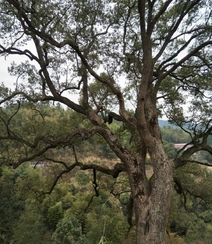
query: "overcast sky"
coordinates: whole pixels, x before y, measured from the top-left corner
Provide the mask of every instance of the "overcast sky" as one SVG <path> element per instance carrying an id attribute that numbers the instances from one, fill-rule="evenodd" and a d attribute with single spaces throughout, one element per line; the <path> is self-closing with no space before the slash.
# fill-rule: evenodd
<path id="1" fill-rule="evenodd" d="M 4 83 L 6 87 L 8 86 L 12 87 L 16 80 L 16 77 L 9 75 L 8 70 L 8 66 L 10 66 L 11 62 L 14 61 L 15 56 L 11 56 L 6 58 L 4 57 L 0 57 L 0 84 L 3 83 Z"/>

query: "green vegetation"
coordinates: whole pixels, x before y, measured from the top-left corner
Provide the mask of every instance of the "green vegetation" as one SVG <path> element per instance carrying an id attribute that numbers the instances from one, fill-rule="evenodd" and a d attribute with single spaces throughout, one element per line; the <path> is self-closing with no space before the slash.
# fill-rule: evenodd
<path id="1" fill-rule="evenodd" d="M 70 244 L 74 243 L 81 244 L 99 244 L 101 239 L 104 238 L 104 243 L 122 243 L 133 244 L 135 240 L 135 230 L 129 226 L 127 221 L 128 213 L 129 187 L 125 173 L 119 181 L 100 174 L 97 175 L 98 189 L 99 196 L 96 195 L 92 184 L 93 176 L 91 171 L 77 171 L 70 173 L 60 180 L 50 195 L 46 193 L 54 179 L 47 169 L 42 166 L 34 167 L 29 164 L 23 164 L 18 170 L 14 170 L 7 166 L 1 166 L 0 188 L 0 195 L 1 199 L 0 208 L 0 243 L 4 244 L 15 243 L 23 244 L 28 243 L 42 244 L 47 243 L 60 244 L 58 243 Z M 167 240 L 167 242 L 179 244 L 187 243 L 211 243 L 212 235 L 212 199 L 209 187 L 212 183 L 212 174 L 208 169 L 195 166 L 188 165 L 176 171 L 175 180 L 175 190 L 172 198 Z"/>
<path id="2" fill-rule="evenodd" d="M 17 171 L 5 166 L 1 166 L 1 173 L 0 184 L 1 188 L 0 218 L 1 222 L 0 229 L 0 243 L 4 244 L 9 243 L 20 243 L 18 244 L 33 243 L 37 244 L 46 243 L 60 243 L 69 244 L 76 243 L 80 244 L 83 243 L 98 244 L 101 238 L 104 238 L 105 243 L 122 243 L 127 237 L 129 227 L 127 221 L 125 208 L 126 208 L 125 202 L 120 202 L 120 196 L 126 196 L 128 189 L 121 189 L 120 183 L 110 177 L 105 177 L 102 175 L 98 175 L 99 196 L 96 196 L 95 192 L 92 186 L 92 172 L 83 172 L 77 171 L 68 175 L 66 180 L 62 178 L 50 195 L 44 192 L 45 188 L 47 191 L 49 186 L 49 181 L 53 181 L 52 176 L 45 172 L 42 167 L 33 168 L 30 164 L 23 164 Z M 133 243 L 133 237 L 128 238 L 128 243 Z M 67 182 L 68 177 L 71 182 Z M 110 189 L 111 194 L 107 193 Z"/>
<path id="3" fill-rule="evenodd" d="M 134 215 L 129 207 L 130 189 L 126 174 L 124 173 L 117 179 L 105 175 L 99 172 L 94 173 L 92 169 L 82 171 L 77 167 L 72 170 L 63 173 L 65 158 L 69 157 L 70 165 L 74 156 L 71 148 L 68 144 L 66 149 L 62 148 L 58 150 L 52 149 L 51 153 L 59 161 L 50 161 L 50 154 L 46 154 L 46 158 L 41 158 L 36 162 L 26 163 L 14 170 L 9 166 L 0 166 L 0 243 L 5 244 L 14 243 L 23 244 L 27 243 L 44 244 L 70 244 L 90 244 L 109 243 L 118 244 L 122 243 L 128 244 L 135 243 L 135 229 L 128 224 L 130 213 L 134 222 Z M 212 174 L 210 170 L 204 167 L 188 164 L 176 171 L 175 178 L 175 189 L 172 199 L 168 229 L 167 242 L 178 244 L 189 243 L 211 243 L 212 217 L 212 197 L 208 188 L 212 183 Z M 72 126 L 80 122 L 80 126 L 88 126 L 88 122 L 84 118 L 76 117 L 74 113 L 69 110 L 64 110 L 59 106 L 55 107 L 51 105 L 32 107 L 27 104 L 18 110 L 18 117 L 12 119 L 10 123 L 22 123 L 26 136 L 33 136 L 40 130 L 48 134 L 50 129 L 55 130 L 55 137 L 58 124 L 63 122 L 63 129 L 66 130 L 66 120 L 73 120 Z M 97 136 L 85 142 L 76 141 L 75 152 L 78 156 L 83 147 L 84 154 L 77 159 L 91 163 L 94 162 L 98 164 L 103 160 L 107 165 L 109 158 L 112 162 L 117 160 L 103 141 Z M 168 126 L 162 128 L 162 135 L 164 139 L 164 146 L 169 157 L 174 158 L 177 152 L 173 144 L 181 138 L 187 143 L 188 135 L 176 128 Z M 129 134 L 120 122 L 109 125 L 114 132 L 128 145 L 130 139 Z M 42 119 L 44 124 L 48 121 L 49 128 L 32 127 L 26 122 L 33 118 L 37 120 Z M 9 151 L 8 147 L 1 147 L 1 158 Z M 11 116 L 14 112 L 13 108 L 5 108 Z M 195 157 L 202 157 L 201 153 Z M 152 163 L 148 161 L 148 168 Z"/>
<path id="4" fill-rule="evenodd" d="M 6 222 L 3 226 L 1 239 L 5 241 L 9 231 L 14 243 L 32 243 L 47 242 L 60 243 L 111 243 L 166 244 L 168 223 L 170 219 L 170 240 L 175 239 L 179 242 L 196 242 L 207 239 L 203 229 L 209 230 L 211 217 L 210 199 L 196 185 L 207 181 L 205 174 L 210 178 L 210 173 L 201 174 L 201 168 L 196 169 L 196 165 L 211 166 L 212 145 L 211 141 L 212 129 L 212 85 L 211 81 L 212 67 L 212 33 L 211 0 L 52 0 L 1 0 L 0 5 L 0 56 L 3 62 L 11 57 L 13 61 L 7 69 L 11 77 L 11 83 L 2 77 L 0 88 L 0 162 L 3 180 L 8 169 L 11 180 L 8 190 L 13 196 L 6 198 L 5 188 L 2 192 L 5 203 L 12 201 L 16 204 L 2 212 L 3 216 L 9 215 L 8 221 L 14 216 L 17 227 Z M 173 220 L 169 216 L 170 211 L 176 216 L 175 212 L 169 209 L 174 185 L 181 197 L 175 199 L 174 204 L 183 199 L 183 205 L 176 205 L 184 215 Z M 187 134 L 176 128 L 160 128 L 158 119 L 164 115 Z M 186 229 L 182 219 L 186 218 L 189 211 L 196 223 Z M 178 153 L 172 144 L 180 142 L 189 142 Z M 16 169 L 21 166 L 21 171 L 16 175 L 10 172 L 10 167 Z M 186 173 L 183 178 L 177 174 L 181 167 Z M 127 238 L 128 224 L 133 226 Z M 40 168 L 35 174 L 31 167 Z M 81 169 L 86 175 L 79 173 Z"/>
<path id="5" fill-rule="evenodd" d="M 165 126 L 167 127 L 161 127 L 161 133 L 164 140 L 170 143 L 188 143 L 191 139 L 190 135 L 187 133 L 185 133 L 182 129 L 170 126 Z"/>

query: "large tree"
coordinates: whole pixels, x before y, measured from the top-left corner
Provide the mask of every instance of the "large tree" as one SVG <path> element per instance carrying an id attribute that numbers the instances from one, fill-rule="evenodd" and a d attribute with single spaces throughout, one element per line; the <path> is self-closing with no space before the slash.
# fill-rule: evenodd
<path id="1" fill-rule="evenodd" d="M 211 0 L 113 0 L 82 0 L 76 1 L 56 0 L 52 1 L 42 0 L 1 0 L 0 33 L 1 40 L 0 51 L 2 55 L 26 56 L 27 61 L 17 64 L 13 63 L 9 72 L 17 77 L 14 90 L 1 86 L 1 105 L 19 100 L 16 112 L 6 116 L 5 111 L 1 110 L 2 129 L 0 137 L 7 145 L 7 156 L 1 157 L 2 161 L 8 161 L 16 168 L 25 161 L 40 158 L 52 148 L 74 144 L 76 136 L 85 140 L 97 134 L 102 137 L 121 161 L 110 168 L 96 164 L 83 165 L 77 160 L 67 171 L 76 166 L 83 168 L 93 168 L 118 178 L 120 171 L 126 171 L 129 178 L 136 219 L 137 244 L 165 243 L 166 227 L 169 214 L 170 200 L 174 182 L 173 177 L 175 169 L 186 164 L 195 152 L 202 150 L 212 153 L 212 148 L 206 143 L 212 131 L 211 122 L 211 62 L 212 58 L 210 50 L 212 42 Z M 23 100 L 33 103 L 49 101 L 59 102 L 87 118 L 90 122 L 89 126 L 70 127 L 70 132 L 61 133 L 61 137 L 34 134 L 22 136 L 17 129 L 22 128 L 19 123 L 16 129 L 10 125 Z M 169 159 L 164 149 L 157 117 L 163 114 L 189 132 L 191 140 L 188 147 L 178 153 L 174 160 Z M 110 130 L 108 124 L 112 118 L 122 122 L 131 134 L 129 143 L 123 143 L 118 135 Z M 145 163 L 148 154 L 153 168 L 153 174 L 151 178 L 146 174 Z M 9 153 L 13 144 L 14 140 L 21 153 Z M 80 94 L 80 103 L 76 102 L 74 94 Z M 113 111 L 107 101 L 112 101 L 116 107 Z M 127 107 L 130 103 L 135 111 L 129 113 Z"/>

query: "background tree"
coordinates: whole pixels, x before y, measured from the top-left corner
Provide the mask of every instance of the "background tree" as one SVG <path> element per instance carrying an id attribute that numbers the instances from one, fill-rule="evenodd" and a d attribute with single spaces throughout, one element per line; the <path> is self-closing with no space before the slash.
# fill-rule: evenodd
<path id="1" fill-rule="evenodd" d="M 1 110 L 1 137 L 7 150 L 2 156 L 1 161 L 11 163 L 15 169 L 25 161 L 42 160 L 49 154 L 48 161 L 56 162 L 51 152 L 53 148 L 66 148 L 71 145 L 75 161 L 70 165 L 57 160 L 66 169 L 62 172 L 67 172 L 78 166 L 82 169 L 93 169 L 117 177 L 124 169 L 128 174 L 131 190 L 131 198 L 134 203 L 137 243 L 164 243 L 172 190 L 174 170 L 190 161 L 190 157 L 197 151 L 204 150 L 211 153 L 212 149 L 207 143 L 211 133 L 211 110 L 210 106 L 211 96 L 211 30 L 211 1 L 199 0 L 175 1 L 171 0 L 161 1 L 154 0 L 122 1 L 65 1 L 29 1 L 3 0 L 1 4 L 1 40 L 0 51 L 2 55 L 19 55 L 27 57 L 27 61 L 19 64 L 13 63 L 9 72 L 17 77 L 14 90 L 1 86 L 1 104 L 14 104 L 15 100 L 19 101 L 14 111 Z M 30 135 L 23 132 L 21 124 L 14 126 L 13 122 L 20 110 L 22 98 L 32 103 L 49 101 L 58 102 L 81 114 L 87 121 L 78 126 L 67 126 L 56 135 L 54 130 L 48 130 L 48 124 L 41 114 L 36 126 L 41 125 L 45 133 L 39 134 L 39 130 L 33 128 Z M 101 136 L 120 160 L 109 167 L 95 163 L 82 164 L 73 147 L 79 138 L 85 140 L 97 134 Z M 103 119 L 100 112 L 104 105 L 98 98 L 90 100 L 89 86 L 93 80 L 111 90 L 109 96 L 114 96 L 114 103 L 118 104 L 116 109 L 111 114 L 127 128 L 131 135 L 129 145 L 123 144 L 118 135 L 113 132 Z M 189 146 L 177 154 L 174 159 L 169 159 L 164 148 L 157 117 L 163 112 L 190 134 Z M 147 177 L 145 162 L 148 153 L 153 167 L 153 174 L 151 178 Z M 183 104 L 189 95 L 189 105 L 187 113 L 183 113 Z M 134 113 L 129 113 L 126 107 L 128 99 L 134 107 Z M 76 93 L 83 94 L 80 103 L 76 102 L 72 96 Z M 103 70 L 106 76 L 101 76 L 99 70 Z M 11 153 L 15 143 L 18 149 Z M 188 122 L 187 130 L 183 125 Z"/>
<path id="2" fill-rule="evenodd" d="M 211 178 L 211 169 L 208 170 L 207 168 L 199 165 L 193 165 L 189 163 L 181 168 L 178 169 L 175 173 L 175 180 L 176 184 L 175 187 L 176 191 L 173 195 L 169 223 L 169 227 L 172 233 L 175 233 L 184 238 L 186 243 L 198 243 L 198 241 L 201 243 L 210 243 L 211 237 L 210 238 L 211 220 L 211 210 L 209 210 L 211 206 L 211 194 L 203 189 L 210 184 Z"/>
<path id="3" fill-rule="evenodd" d="M 10 171 L 5 167 L 1 167 L 0 170 L 1 174 L 0 179 L 0 195 L 1 199 L 0 212 L 0 242 L 6 244 L 10 243 L 10 239 L 13 234 L 13 229 L 15 224 L 18 220 L 24 208 L 24 201 L 25 199 L 21 196 L 16 194 L 16 180 L 19 174 L 18 169 L 15 174 Z"/>
<path id="4" fill-rule="evenodd" d="M 99 193 L 99 197 L 97 197 L 93 189 L 91 179 L 85 181 L 86 177 L 90 178 L 89 173 L 80 171 L 76 175 L 76 170 L 60 180 L 49 195 L 44 190 L 50 188 L 47 184 L 50 177 L 54 180 L 50 172 L 40 166 L 35 168 L 28 164 L 23 164 L 17 171 L 7 167 L 3 167 L 0 185 L 5 187 L 5 183 L 13 176 L 14 182 L 12 182 L 13 188 L 13 194 L 2 189 L 2 200 L 0 204 L 1 212 L 0 233 L 1 243 L 14 243 L 12 242 L 23 243 L 29 242 L 38 243 L 95 243 L 99 244 L 101 237 L 111 243 L 121 243 L 127 238 L 127 243 L 134 243 L 134 239 L 128 235 L 129 229 L 127 223 L 126 211 L 121 208 L 126 205 L 120 203 L 118 196 L 125 194 L 124 189 L 128 188 L 129 193 L 129 184 L 127 184 L 126 175 L 121 177 L 126 180 L 125 187 L 110 176 L 101 175 L 98 177 Z M 84 185 L 79 184 L 79 178 L 78 174 L 82 176 L 84 173 Z M 133 230 L 131 236 L 135 233 Z M 16 201 L 12 201 L 15 197 Z M 72 183 L 70 185 L 70 178 Z M 73 185 L 75 189 L 73 192 Z"/>

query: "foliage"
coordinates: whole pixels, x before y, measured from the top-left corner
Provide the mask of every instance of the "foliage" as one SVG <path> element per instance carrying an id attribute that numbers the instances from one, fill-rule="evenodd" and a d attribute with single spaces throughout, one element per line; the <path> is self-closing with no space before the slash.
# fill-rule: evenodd
<path id="1" fill-rule="evenodd" d="M 1 231 L 1 238 L 4 238 L 4 243 L 9 243 L 12 239 L 18 243 L 34 242 L 35 243 L 99 243 L 101 237 L 106 239 L 108 243 L 120 243 L 120 241 L 130 243 L 134 243 L 133 235 L 127 239 L 127 235 L 128 229 L 126 219 L 128 212 L 127 206 L 129 199 L 129 182 L 124 178 L 117 179 L 114 184 L 111 180 L 103 175 L 98 174 L 98 184 L 101 189 L 111 189 L 111 192 L 115 198 L 108 196 L 107 193 L 101 190 L 98 198 L 94 197 L 92 202 L 87 211 L 85 211 L 92 196 L 92 186 L 91 188 L 92 176 L 88 173 L 77 171 L 74 175 L 74 180 L 71 185 L 63 181 L 57 185 L 51 195 L 43 195 L 44 185 L 48 188 L 53 180 L 52 169 L 47 165 L 37 164 L 25 164 L 17 170 L 13 171 L 7 167 L 1 167 L 1 182 L 0 186 L 8 191 L 1 190 L 1 220 L 5 222 Z M 191 165 L 187 165 L 176 172 L 176 178 L 180 183 L 183 190 L 180 195 L 173 195 L 173 205 L 170 216 L 170 238 L 176 242 L 183 243 L 183 239 L 187 242 L 192 243 L 196 240 L 203 240 L 205 244 L 211 238 L 209 234 L 211 228 L 212 216 L 211 212 L 212 204 L 212 200 L 209 192 L 204 190 L 211 184 L 212 174 L 208 170 Z M 174 157 L 176 150 L 172 143 L 164 141 L 164 146 L 170 158 Z M 163 134 L 168 135 L 170 131 L 177 130 L 169 127 L 163 127 Z M 120 124 L 113 124 L 115 134 L 123 126 Z M 93 140 L 90 145 L 87 143 L 85 152 L 89 153 Z M 46 107 L 49 112 L 50 117 L 56 111 Z M 62 151 L 57 151 L 59 158 L 64 157 Z M 64 180 L 70 181 L 69 177 L 64 177 Z M 18 228 L 12 223 L 18 223 Z M 54 174 L 59 173 L 58 168 Z M 122 239 L 125 232 L 126 238 Z M 67 113 L 64 109 L 62 113 Z M 45 177 L 41 176 L 44 172 Z M 105 146 L 102 140 L 102 146 Z M 116 205 L 118 209 L 114 209 Z M 10 213 L 7 211 L 14 211 Z"/>
<path id="2" fill-rule="evenodd" d="M 177 186 L 176 191 L 183 192 L 183 186 L 187 193 L 195 193 L 198 197 L 201 190 L 197 187 L 190 192 L 188 187 L 192 189 L 192 178 L 175 180 L 174 172 L 180 167 L 196 163 L 210 165 L 210 159 L 199 155 L 200 150 L 212 155 L 212 148 L 210 142 L 211 128 L 211 60 L 212 30 L 210 1 L 202 0 L 165 0 L 112 1 L 108 0 L 96 1 L 90 0 L 69 2 L 65 0 L 43 1 L 2 0 L 0 4 L 0 56 L 17 55 L 24 58 L 12 63 L 8 70 L 11 75 L 16 77 L 14 88 L 8 89 L 3 83 L 0 87 L 0 164 L 10 165 L 15 168 L 27 162 L 44 165 L 49 172 L 44 184 L 43 194 L 53 178 L 49 193 L 56 192 L 44 202 L 45 197 L 39 196 L 41 204 L 46 209 L 45 220 L 50 231 L 55 231 L 60 222 L 60 228 L 67 225 L 61 221 L 69 207 L 67 200 L 65 210 L 60 197 L 65 197 L 66 187 L 59 189 L 55 186 L 63 181 L 67 181 L 67 173 L 74 172 L 78 169 L 92 172 L 93 191 L 98 200 L 95 204 L 102 205 L 109 199 L 106 211 L 111 208 L 110 203 L 115 203 L 104 190 L 112 188 L 113 182 L 99 174 L 100 172 L 115 179 L 123 172 L 127 172 L 130 188 L 130 199 L 134 204 L 136 224 L 136 244 L 165 243 L 172 188 L 174 179 Z M 179 126 L 189 137 L 176 129 L 174 138 L 169 134 L 167 139 L 162 139 L 158 119 L 160 115 L 165 115 L 173 123 Z M 168 140 L 184 141 L 189 144 L 177 153 Z M 78 201 L 79 192 L 78 185 L 72 183 L 73 202 Z M 81 213 L 88 196 L 87 188 L 83 186 L 85 197 L 78 205 Z M 25 198 L 34 198 L 39 188 L 34 187 L 29 183 L 30 195 Z M 190 198 L 186 207 L 193 211 L 193 204 L 197 199 Z M 111 242 L 110 236 L 102 236 L 100 240 Z M 25 187 L 21 178 L 18 183 L 22 192 Z M 117 228 L 111 220 L 105 217 L 104 221 Z M 152 175 L 148 174 L 147 160 L 151 166 Z M 115 241 L 120 242 L 119 231 L 114 237 Z M 93 152 L 98 156 L 98 160 L 94 159 Z M 110 125 L 116 119 L 116 126 Z M 39 180 L 39 176 L 31 179 Z M 210 196 L 204 196 L 206 201 Z M 28 177 L 29 172 L 24 172 Z"/>
<path id="3" fill-rule="evenodd" d="M 92 198 L 94 191 L 91 186 L 91 175 L 80 171 L 75 174 L 71 174 L 57 185 L 50 195 L 42 194 L 45 179 L 50 177 L 47 170 L 43 168 L 33 168 L 30 164 L 24 166 L 15 171 L 6 167 L 1 167 L 0 187 L 6 186 L 1 190 L 2 201 L 0 205 L 1 211 L 1 233 L 2 243 L 9 243 L 12 241 L 16 243 L 78 243 L 99 243 L 101 238 L 104 238 L 107 243 L 134 243 L 134 232 L 133 228 L 128 234 L 127 211 L 127 206 L 129 198 L 129 187 L 127 179 L 123 176 L 114 182 L 111 178 L 100 176 L 98 179 L 99 190 L 100 196 Z M 186 243 L 195 243 L 200 240 L 205 243 L 210 243 L 211 238 L 212 214 L 212 201 L 210 192 L 205 190 L 212 180 L 210 170 L 200 167 L 194 168 L 191 164 L 176 171 L 176 193 L 173 194 L 172 205 L 169 222 L 169 236 L 167 236 L 167 243 L 172 242 L 181 244 Z M 71 189 L 70 178 L 72 183 L 75 187 L 74 195 Z M 13 192 L 10 191 L 9 185 L 12 186 Z M 108 196 L 108 188 L 112 194 Z M 85 186 L 83 191 L 81 183 Z M 4 202 L 5 197 L 7 197 L 7 202 Z M 92 200 L 88 207 L 88 203 Z M 2 227 L 6 230 L 5 233 Z"/>
<path id="4" fill-rule="evenodd" d="M 62 202 L 58 202 L 53 206 L 51 206 L 48 210 L 47 216 L 48 220 L 49 223 L 51 228 L 55 229 L 57 224 L 62 217 L 63 215 L 62 206 Z"/>
<path id="5" fill-rule="evenodd" d="M 166 126 L 161 128 L 161 133 L 164 140 L 169 142 L 170 143 L 188 143 L 190 140 L 191 139 L 189 134 L 185 132 L 181 129 L 179 128 L 175 128 L 170 126 Z"/>
<path id="6" fill-rule="evenodd" d="M 83 172 L 78 172 L 76 175 L 76 181 L 82 186 L 88 184 L 90 180 L 89 176 Z"/>
<path id="7" fill-rule="evenodd" d="M 83 236 L 82 231 L 81 225 L 76 216 L 66 214 L 63 219 L 61 219 L 57 226 L 57 228 L 52 237 L 52 243 L 57 244 L 61 243 L 64 244 L 79 244 L 88 243 L 86 240 L 85 236 Z"/>
<path id="8" fill-rule="evenodd" d="M 174 147 L 173 143 L 172 143 L 165 141 L 164 142 L 164 148 L 169 158 L 173 158 L 171 159 L 175 158 L 177 151 L 178 150 Z"/>
<path id="9" fill-rule="evenodd" d="M 79 171 L 76 175 L 72 174 L 69 176 L 76 190 L 74 194 L 72 193 L 71 184 L 66 182 L 65 179 L 56 186 L 50 195 L 42 193 L 44 188 L 43 184 L 51 178 L 47 170 L 43 168 L 33 168 L 30 164 L 25 164 L 24 167 L 20 167 L 18 172 L 5 167 L 1 168 L 0 187 L 11 183 L 13 178 L 13 192 L 9 192 L 9 184 L 6 188 L 7 192 L 1 191 L 2 200 L 0 204 L 1 212 L 1 243 L 51 243 L 98 243 L 103 235 L 109 243 L 119 243 L 126 237 L 128 229 L 126 217 L 123 215 L 122 206 L 117 198 L 112 195 L 108 195 L 104 188 L 112 187 L 114 183 L 111 178 L 99 178 L 98 183 L 101 188 L 98 197 L 96 196 L 91 183 L 89 175 Z M 117 193 L 121 190 L 120 186 L 110 190 Z M 8 201 L 4 203 L 4 194 Z M 129 238 L 128 243 L 133 243 Z M 82 182 L 84 186 L 84 190 L 82 190 Z M 46 187 L 50 187 L 47 183 Z"/>
<path id="10" fill-rule="evenodd" d="M 19 219 L 13 229 L 14 234 L 12 235 L 14 236 L 10 239 L 15 243 L 20 244 L 29 243 L 38 244 L 42 244 L 47 243 L 44 238 L 44 234 L 46 230 L 44 222 L 44 219 L 39 210 L 36 202 L 32 203 L 28 202 L 26 205 L 25 209 L 21 215 Z"/>
<path id="11" fill-rule="evenodd" d="M 212 178 L 206 173 L 211 170 L 200 166 L 195 167 L 190 164 L 180 169 L 176 173 L 175 177 L 176 185 L 176 192 L 173 197 L 169 223 L 170 230 L 180 236 L 184 239 L 186 243 L 195 243 L 201 240 L 204 243 L 210 243 L 211 238 L 210 234 L 211 224 L 211 203 L 212 199 L 209 191 L 205 190 L 206 184 L 207 186 L 211 184 Z"/>
<path id="12" fill-rule="evenodd" d="M 19 170 L 15 172 L 10 170 L 6 167 L 1 167 L 0 188 L 0 196 L 1 200 L 0 207 L 0 242 L 5 244 L 10 243 L 10 239 L 13 233 L 12 230 L 16 226 L 16 222 L 17 222 L 24 208 L 24 198 L 16 193 L 16 181 L 20 172 L 20 168 Z"/>

